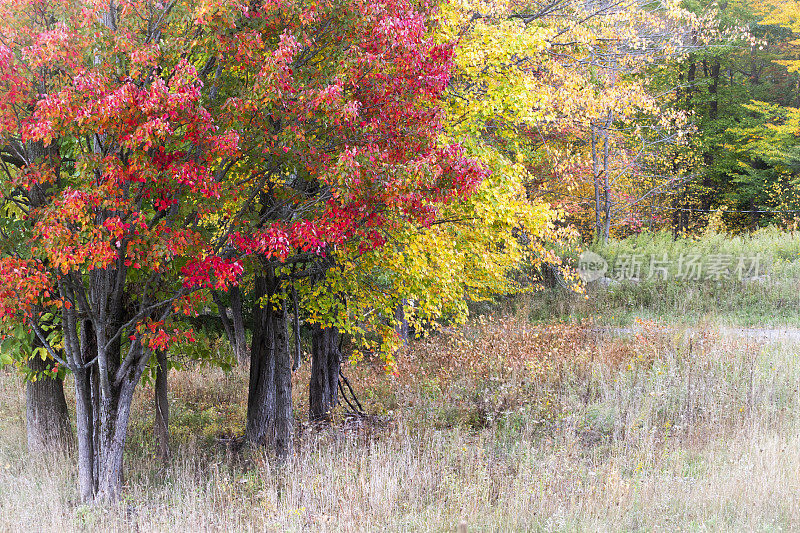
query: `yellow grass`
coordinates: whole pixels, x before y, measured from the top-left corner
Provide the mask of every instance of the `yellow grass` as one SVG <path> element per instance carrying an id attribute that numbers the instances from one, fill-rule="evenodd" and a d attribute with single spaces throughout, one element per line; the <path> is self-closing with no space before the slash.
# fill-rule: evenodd
<path id="1" fill-rule="evenodd" d="M 12 375 L 0 375 L 0 531 L 454 531 L 462 519 L 471 531 L 589 531 L 674 530 L 787 531 L 800 529 L 800 367 L 796 345 L 774 341 L 766 344 L 721 331 L 677 331 L 647 322 L 616 336 L 586 326 L 529 326 L 512 317 L 475 323 L 461 331 L 419 343 L 400 361 L 398 378 L 384 375 L 379 364 L 366 361 L 346 368 L 367 410 L 377 416 L 360 425 L 341 416 L 333 428 L 316 431 L 301 425 L 296 457 L 281 467 L 262 452 L 232 453 L 214 437 L 242 430 L 246 374 L 242 368 L 228 374 L 210 369 L 172 373 L 172 423 L 177 446 L 172 463 L 164 468 L 155 459 L 150 430 L 149 388 L 142 387 L 130 441 L 125 499 L 114 509 L 77 505 L 72 460 L 60 456 L 34 461 L 25 452 L 23 385 Z M 297 386 L 298 418 L 303 416 L 302 387 Z"/>

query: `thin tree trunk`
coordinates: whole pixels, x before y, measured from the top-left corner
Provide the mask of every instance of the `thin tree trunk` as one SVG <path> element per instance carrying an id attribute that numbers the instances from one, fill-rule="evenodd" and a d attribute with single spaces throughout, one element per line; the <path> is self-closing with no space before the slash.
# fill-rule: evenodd
<path id="1" fill-rule="evenodd" d="M 703 185 L 701 206 L 704 211 L 709 211 L 715 197 L 712 176 L 709 171 L 713 165 L 715 158 L 715 147 L 707 147 L 703 154 L 703 160 L 704 164 L 702 184 Z M 718 88 L 721 68 L 719 59 L 716 57 L 711 66 L 710 73 L 712 81 L 709 87 L 709 94 L 710 98 L 709 109 L 709 119 L 713 121 L 717 121 L 719 104 L 718 93 Z"/>
<path id="2" fill-rule="evenodd" d="M 331 411 L 337 402 L 338 383 L 341 358 L 339 350 L 339 330 L 333 327 L 321 327 L 315 324 L 312 339 L 312 355 L 311 376 L 309 390 L 309 416 L 311 420 L 318 421 L 329 420 Z"/>
<path id="3" fill-rule="evenodd" d="M 224 329 L 226 337 L 234 353 L 238 357 L 235 334 L 234 334 L 232 322 L 228 312 L 228 307 L 224 302 L 218 291 L 212 289 L 211 293 L 214 301 L 217 306 L 219 317 Z"/>
<path id="4" fill-rule="evenodd" d="M 299 310 L 298 295 L 294 283 L 292 283 L 291 290 L 293 316 L 292 321 L 294 348 L 292 370 L 293 372 L 299 369 L 302 364 L 301 335 L 300 316 Z"/>
<path id="5" fill-rule="evenodd" d="M 688 211 L 686 205 L 689 193 L 686 183 L 681 186 L 679 194 L 675 196 L 673 203 L 675 209 L 673 231 L 674 238 L 676 238 L 688 228 L 690 211 Z M 686 79 L 687 87 L 683 95 L 685 109 L 692 112 L 694 104 L 694 97 L 696 90 L 696 73 L 697 67 L 694 59 L 691 55 L 688 65 Z M 693 43 L 696 43 L 696 36 L 693 36 Z M 678 79 L 683 80 L 682 73 Z"/>
<path id="6" fill-rule="evenodd" d="M 81 501 L 85 503 L 92 503 L 96 492 L 96 456 L 94 418 L 92 403 L 91 384 L 87 370 L 74 371 L 76 404 L 76 419 L 78 450 L 78 482 Z"/>
<path id="7" fill-rule="evenodd" d="M 168 374 L 169 368 L 165 350 L 157 350 L 156 355 L 157 363 L 154 393 L 154 405 L 155 409 L 154 430 L 158 455 L 162 462 L 167 462 L 170 456 L 169 433 L 169 412 L 168 389 Z"/>
<path id="8" fill-rule="evenodd" d="M 244 323 L 241 294 L 240 286 L 232 286 L 228 291 L 230 306 L 225 305 L 220 295 L 217 291 L 212 291 L 213 298 L 218 308 L 219 315 L 221 320 L 228 340 L 239 364 L 245 364 L 249 358 L 249 354 L 246 342 L 246 331 Z M 230 310 L 230 317 L 227 311 Z"/>
<path id="9" fill-rule="evenodd" d="M 26 382 L 26 404 L 27 442 L 29 453 L 38 454 L 71 450 L 73 443 L 73 437 L 64 392 L 62 379 L 53 375 L 53 360 L 43 360 L 37 353 L 28 362 L 28 367 L 38 374 L 38 380 Z M 38 338 L 34 338 L 33 348 L 41 346 Z"/>
<path id="10" fill-rule="evenodd" d="M 101 448 L 100 439 L 100 418 L 99 411 L 100 401 L 98 369 L 96 364 L 84 370 L 86 382 L 80 386 L 87 387 L 84 393 L 87 398 L 87 406 L 89 410 L 87 414 L 90 418 L 86 423 L 90 431 L 89 437 L 91 441 L 90 449 L 92 450 L 92 462 L 90 470 L 92 481 L 92 499 L 97 490 L 98 474 L 100 467 L 99 452 Z M 96 332 L 91 320 L 83 320 L 80 330 L 80 347 L 81 353 L 80 364 L 84 364 L 97 356 Z"/>
<path id="11" fill-rule="evenodd" d="M 709 112 L 709 118 L 715 121 L 718 117 L 718 111 L 719 105 L 718 90 L 721 66 L 718 58 L 714 60 L 711 69 L 712 84 L 709 86 L 709 90 L 711 97 Z"/>
<path id="12" fill-rule="evenodd" d="M 591 139 L 592 161 L 592 169 L 595 203 L 595 227 L 594 237 L 597 242 L 602 241 L 601 208 L 601 197 L 599 161 L 597 138 L 596 125 L 593 121 L 591 124 Z"/>
<path id="13" fill-rule="evenodd" d="M 672 223 L 673 239 L 676 240 L 680 233 L 680 219 L 681 213 L 680 208 L 681 202 L 681 198 L 686 187 L 685 183 L 678 186 L 674 192 L 671 203 L 673 208 L 672 215 Z M 678 84 L 676 90 L 675 98 L 678 105 L 682 101 L 683 95 L 682 86 L 684 81 L 684 77 L 682 69 L 682 64 L 678 63 L 677 67 L 678 73 Z M 672 162 L 673 173 L 677 176 L 679 169 L 677 159 Z"/>
<path id="14" fill-rule="evenodd" d="M 395 311 L 395 330 L 402 343 L 404 348 L 407 348 L 409 343 L 409 326 L 407 318 L 406 319 L 405 309 L 407 305 L 407 298 L 402 298 Z"/>
<path id="15" fill-rule="evenodd" d="M 100 409 L 100 399 L 98 370 L 96 366 L 92 366 L 90 370 L 89 378 L 90 394 L 90 404 L 92 420 L 91 422 L 92 434 L 93 463 L 92 471 L 93 473 L 93 483 L 95 494 L 97 490 L 98 478 L 98 473 L 100 470 Z"/>
<path id="16" fill-rule="evenodd" d="M 243 316 L 241 288 L 236 285 L 229 288 L 229 292 L 231 304 L 233 337 L 235 342 L 235 351 L 239 364 L 245 364 L 249 357 L 249 353 L 247 347 L 245 326 Z"/>
<path id="17" fill-rule="evenodd" d="M 611 210 L 611 198 L 609 176 L 609 152 L 610 148 L 609 143 L 610 132 L 613 121 L 613 115 L 610 109 L 607 114 L 606 124 L 604 129 L 603 150 L 603 203 L 604 207 L 603 212 L 603 223 L 602 242 L 606 243 L 610 234 Z"/>

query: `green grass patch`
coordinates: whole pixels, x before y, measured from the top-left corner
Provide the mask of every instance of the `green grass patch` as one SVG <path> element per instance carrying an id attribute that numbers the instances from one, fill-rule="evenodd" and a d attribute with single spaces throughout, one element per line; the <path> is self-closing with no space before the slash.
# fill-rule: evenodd
<path id="1" fill-rule="evenodd" d="M 532 294 L 527 303 L 529 319 L 534 322 L 558 321 L 576 324 L 590 318 L 612 326 L 627 326 L 637 318 L 687 324 L 710 323 L 735 326 L 800 326 L 800 233 L 767 228 L 751 234 L 735 236 L 711 233 L 698 237 L 673 238 L 668 232 L 648 233 L 589 247 L 608 262 L 608 269 L 603 279 L 586 284 L 586 294 L 575 294 L 560 288 L 544 289 Z M 577 253 L 567 259 L 574 265 L 578 264 Z"/>

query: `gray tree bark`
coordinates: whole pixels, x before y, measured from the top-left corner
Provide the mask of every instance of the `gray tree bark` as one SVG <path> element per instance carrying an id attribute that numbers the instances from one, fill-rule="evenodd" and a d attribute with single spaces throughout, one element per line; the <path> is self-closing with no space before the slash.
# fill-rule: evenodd
<path id="1" fill-rule="evenodd" d="M 405 309 L 408 303 L 407 298 L 402 298 L 395 311 L 395 330 L 402 342 L 404 347 L 408 347 L 409 341 L 409 324 L 406 316 Z"/>
<path id="2" fill-rule="evenodd" d="M 154 406 L 155 410 L 154 427 L 154 434 L 156 441 L 158 455 L 162 462 L 167 462 L 170 457 L 169 430 L 168 373 L 169 370 L 166 352 L 159 349 L 156 353 L 157 364 L 155 385 L 154 390 Z"/>
<path id="3" fill-rule="evenodd" d="M 608 110 L 604 131 L 603 146 L 603 203 L 604 207 L 603 216 L 603 221 L 602 242 L 606 243 L 609 237 L 610 233 L 611 216 L 612 202 L 609 175 L 610 165 L 609 154 L 610 156 L 610 140 L 611 128 L 613 124 L 613 114 L 611 110 Z"/>
<path id="4" fill-rule="evenodd" d="M 38 373 L 40 377 L 35 381 L 27 381 L 26 386 L 26 415 L 27 445 L 30 453 L 39 454 L 61 451 L 69 451 L 73 445 L 73 438 L 65 396 L 62 379 L 51 374 L 54 364 L 52 360 L 44 360 L 36 354 L 28 362 L 29 368 Z M 34 347 L 41 346 L 40 342 L 35 338 Z"/>
<path id="5" fill-rule="evenodd" d="M 258 306 L 254 309 L 250 358 L 250 374 L 248 396 L 248 407 L 245 438 L 251 444 L 268 446 L 280 457 L 287 457 L 293 453 L 293 441 L 294 425 L 291 395 L 291 369 L 290 352 L 288 344 L 288 314 L 285 301 L 281 299 L 275 303 L 268 303 L 263 307 Z M 281 287 L 272 270 L 268 270 L 266 275 L 255 277 L 255 302 L 278 294 Z"/>
<path id="6" fill-rule="evenodd" d="M 248 361 L 250 356 L 247 345 L 246 336 L 246 329 L 244 324 L 242 298 L 240 286 L 232 286 L 228 291 L 230 306 L 226 305 L 219 293 L 216 291 L 212 291 L 213 298 L 218 308 L 219 315 L 221 320 L 228 340 L 239 364 L 244 364 Z"/>
<path id="7" fill-rule="evenodd" d="M 229 288 L 229 293 L 231 302 L 232 320 L 233 337 L 235 341 L 235 347 L 237 359 L 240 364 L 245 364 L 249 357 L 249 353 L 247 349 L 246 333 L 243 315 L 242 296 L 240 287 L 237 285 Z"/>
<path id="8" fill-rule="evenodd" d="M 597 135 L 597 127 L 594 121 L 591 122 L 591 140 L 592 162 L 592 170 L 594 190 L 595 218 L 594 238 L 598 242 L 602 240 L 603 227 L 601 221 L 602 200 L 601 194 L 599 161 Z"/>
<path id="9" fill-rule="evenodd" d="M 315 324 L 312 339 L 312 355 L 311 374 L 309 390 L 309 418 L 315 421 L 330 420 L 331 411 L 337 403 L 338 386 L 341 357 L 339 346 L 340 333 L 335 327 L 321 327 Z"/>

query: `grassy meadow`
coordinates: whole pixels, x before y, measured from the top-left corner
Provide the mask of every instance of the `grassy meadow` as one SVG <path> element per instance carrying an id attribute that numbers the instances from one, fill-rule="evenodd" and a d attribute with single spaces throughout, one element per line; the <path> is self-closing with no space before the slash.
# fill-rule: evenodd
<path id="1" fill-rule="evenodd" d="M 525 300 L 531 321 L 547 322 L 554 320 L 578 323 L 587 319 L 599 321 L 605 324 L 630 325 L 637 317 L 671 323 L 741 326 L 800 326 L 800 232 L 787 233 L 771 227 L 754 233 L 734 236 L 711 232 L 706 235 L 674 239 L 669 232 L 648 233 L 588 248 L 607 260 L 609 264 L 608 276 L 613 278 L 615 264 L 621 281 L 602 286 L 597 283 L 588 283 L 585 295 L 568 294 L 560 288 L 542 290 L 536 296 Z M 684 266 L 684 278 L 679 280 L 681 256 L 687 264 L 691 260 L 700 265 L 695 272 Z M 640 264 L 637 281 L 626 279 L 632 277 L 630 262 L 633 256 Z M 744 260 L 744 271 L 740 276 L 736 271 L 740 259 Z M 577 265 L 577 253 L 568 254 L 570 264 Z M 749 271 L 757 255 L 758 267 Z M 664 265 L 666 272 L 657 271 L 658 265 Z"/>
<path id="2" fill-rule="evenodd" d="M 139 389 L 126 459 L 126 492 L 119 507 L 79 506 L 73 461 L 67 457 L 30 458 L 25 450 L 24 385 L 13 373 L 0 374 L 0 531 L 455 531 L 463 521 L 469 531 L 791 531 L 800 529 L 800 341 L 792 327 L 799 322 L 796 272 L 800 273 L 800 236 L 766 233 L 747 238 L 673 243 L 659 236 L 651 247 L 679 246 L 711 253 L 726 245 L 732 254 L 758 246 L 773 257 L 769 276 L 757 281 L 713 284 L 652 281 L 589 289 L 589 299 L 546 291 L 518 298 L 467 324 L 417 341 L 399 358 L 397 375 L 386 375 L 380 361 L 367 359 L 344 366 L 369 417 L 360 420 L 339 411 L 332 427 L 310 427 L 305 420 L 308 364 L 295 375 L 297 453 L 282 465 L 261 451 L 233 451 L 229 437 L 242 433 L 246 408 L 247 370 L 198 368 L 170 373 L 170 391 L 173 458 L 166 466 L 157 460 L 152 437 L 152 388 L 146 384 Z M 645 240 L 631 239 L 604 249 L 648 251 Z"/>

